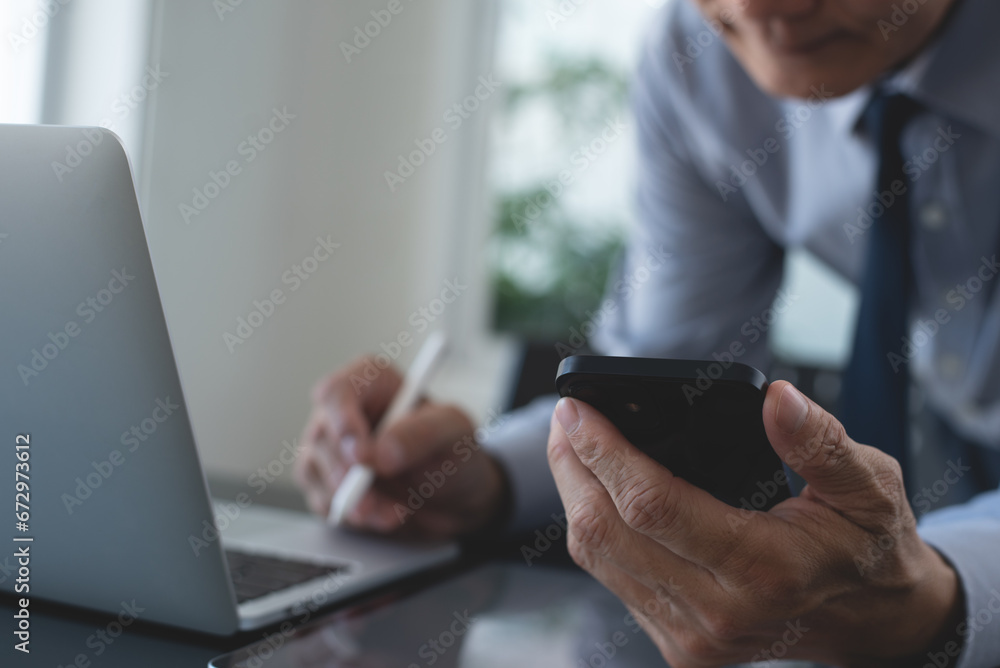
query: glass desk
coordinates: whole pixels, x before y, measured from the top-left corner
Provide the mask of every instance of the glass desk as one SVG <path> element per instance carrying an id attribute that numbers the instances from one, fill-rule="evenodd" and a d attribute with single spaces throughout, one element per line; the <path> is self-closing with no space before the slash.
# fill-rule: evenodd
<path id="1" fill-rule="evenodd" d="M 113 617 L 32 602 L 31 655 L 15 651 L 11 635 L 0 651 L 0 665 L 12 668 L 203 668 L 210 663 L 218 668 L 451 668 L 576 668 L 653 667 L 666 665 L 656 649 L 627 612 L 621 602 L 588 575 L 559 559 L 529 566 L 515 557 L 508 560 L 458 564 L 396 583 L 300 625 L 287 624 L 230 638 L 209 637 L 138 622 L 122 629 Z M 7 617 L 13 610 L 12 598 L 0 598 L 0 615 Z M 811 664 L 788 662 L 774 665 L 803 667 Z"/>

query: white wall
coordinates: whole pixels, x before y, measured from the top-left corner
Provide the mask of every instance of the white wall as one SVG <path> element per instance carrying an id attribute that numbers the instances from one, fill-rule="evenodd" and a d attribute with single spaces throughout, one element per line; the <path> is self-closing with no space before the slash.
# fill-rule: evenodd
<path id="1" fill-rule="evenodd" d="M 474 285 L 440 316 L 456 333 L 479 333 L 485 284 L 476 250 L 484 230 L 480 159 L 488 104 L 456 129 L 442 118 L 448 108 L 474 91 L 478 76 L 490 74 L 490 3 L 461 0 L 400 0 L 401 12 L 348 64 L 342 49 L 388 0 L 337 3 L 221 0 L 235 6 L 220 17 L 211 2 L 162 0 L 155 4 L 151 59 L 170 75 L 152 94 L 146 126 L 140 195 L 149 242 L 196 437 L 209 473 L 243 477 L 273 459 L 283 441 L 297 438 L 309 408 L 308 395 L 312 382 L 363 351 L 375 351 L 404 332 L 423 338 L 407 317 L 440 293 L 443 280 L 457 275 Z M 456 359 L 465 372 L 439 383 L 446 395 L 460 395 L 476 415 L 494 403 L 505 355 L 465 347 Z M 391 193 L 383 175 L 437 127 L 445 130 L 447 139 L 408 180 Z M 276 288 L 287 300 L 245 341 L 230 352 L 223 336 Z M 311 253 L 318 237 L 328 237 L 340 246 L 297 291 L 281 276 Z M 203 189 L 233 159 L 242 171 L 187 223 L 178 205 L 195 206 L 193 188 Z M 238 147 L 269 124 L 276 108 L 295 116 L 252 161 Z M 412 356 L 416 343 L 399 358 L 405 364 Z"/>

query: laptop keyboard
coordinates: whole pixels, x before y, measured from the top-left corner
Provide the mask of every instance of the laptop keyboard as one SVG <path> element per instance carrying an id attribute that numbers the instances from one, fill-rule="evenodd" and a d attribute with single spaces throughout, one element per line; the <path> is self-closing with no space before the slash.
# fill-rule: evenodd
<path id="1" fill-rule="evenodd" d="M 225 550 L 231 577 L 234 586 L 238 604 L 318 578 L 346 571 L 347 565 L 321 564 L 293 561 L 274 557 L 231 550 Z"/>

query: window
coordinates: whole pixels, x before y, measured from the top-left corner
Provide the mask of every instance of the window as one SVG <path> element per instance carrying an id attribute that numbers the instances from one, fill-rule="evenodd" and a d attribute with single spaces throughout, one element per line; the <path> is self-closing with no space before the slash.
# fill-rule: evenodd
<path id="1" fill-rule="evenodd" d="M 0 90 L 4 91 L 0 98 L 0 123 L 36 123 L 40 120 L 43 88 L 45 58 L 49 23 L 60 6 L 56 1 L 48 5 L 34 0 L 6 0 L 0 7 L 0 33 L 3 37 L 3 43 L 0 47 Z"/>
<path id="2" fill-rule="evenodd" d="M 662 7 L 673 0 L 622 0 L 618 2 L 502 0 L 497 37 L 497 70 L 506 87 L 506 99 L 495 120 L 489 185 L 492 189 L 494 231 L 489 249 L 494 295 L 493 328 L 540 341 L 563 341 L 587 319 L 586 312 L 598 306 L 610 266 L 618 254 L 632 212 L 633 134 L 625 92 L 647 28 Z M 821 367 L 840 367 L 849 355 L 856 298 L 852 287 L 806 252 L 793 249 L 787 255 L 784 289 L 802 297 L 774 326 L 771 344 L 780 359 Z M 599 138 L 610 119 L 620 119 L 626 130 L 605 146 L 599 140 L 589 152 L 581 150 Z"/>
<path id="3" fill-rule="evenodd" d="M 627 106 L 627 86 L 646 29 L 659 3 L 636 0 L 610 3 L 504 0 L 501 4 L 496 57 L 498 77 L 506 83 L 506 96 L 495 117 L 490 171 L 494 231 L 489 252 L 494 294 L 494 328 L 526 338 L 561 341 L 599 302 L 610 267 L 618 255 L 630 215 L 633 155 L 632 128 Z"/>

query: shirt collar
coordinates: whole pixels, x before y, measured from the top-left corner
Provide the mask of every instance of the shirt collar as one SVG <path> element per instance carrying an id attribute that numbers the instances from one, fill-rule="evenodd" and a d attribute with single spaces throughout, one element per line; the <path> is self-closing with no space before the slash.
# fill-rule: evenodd
<path id="1" fill-rule="evenodd" d="M 1000 3 L 995 0 L 956 0 L 955 13 L 941 34 L 902 69 L 878 83 L 866 85 L 828 103 L 828 112 L 835 129 L 844 133 L 851 133 L 857 128 L 874 88 L 879 85 L 888 91 L 905 93 L 922 103 L 928 110 L 967 124 L 1000 139 L 1000 97 L 997 93 L 1000 76 L 1000 55 L 994 56 L 988 45 L 996 44 L 995 27 L 1000 24 Z"/>
<path id="2" fill-rule="evenodd" d="M 995 0 L 956 0 L 957 4 L 942 33 L 910 63 L 885 82 L 887 88 L 908 94 L 923 104 L 929 111 L 963 123 L 1000 138 L 1000 98 L 997 94 L 997 83 L 1000 79 L 1000 59 L 994 30 L 1000 23 L 1000 3 Z"/>
<path id="3" fill-rule="evenodd" d="M 841 97 L 831 100 L 827 104 L 827 112 L 834 128 L 839 134 L 849 134 L 855 129 L 871 95 L 873 85 L 867 85 Z"/>

